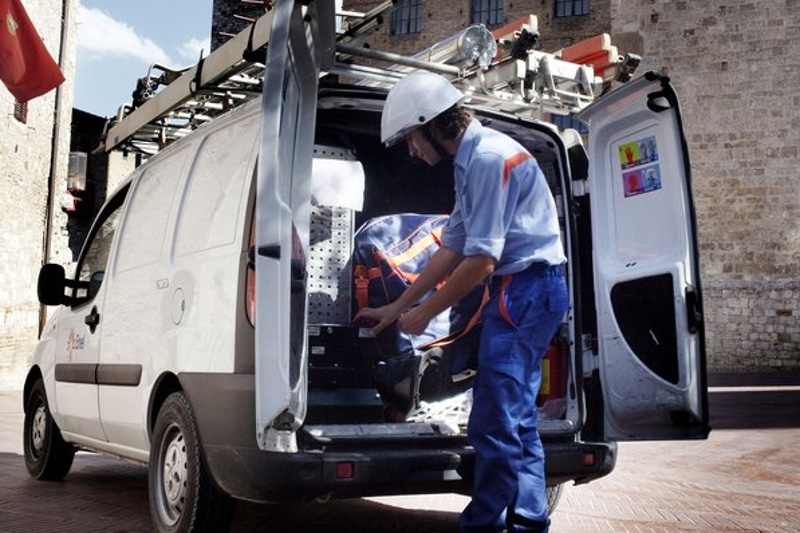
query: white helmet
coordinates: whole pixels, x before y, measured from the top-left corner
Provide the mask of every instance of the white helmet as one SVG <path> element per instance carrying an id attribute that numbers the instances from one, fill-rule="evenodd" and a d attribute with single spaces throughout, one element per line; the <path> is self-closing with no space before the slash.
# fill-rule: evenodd
<path id="1" fill-rule="evenodd" d="M 396 83 L 389 92 L 384 107 L 381 122 L 381 140 L 388 145 L 394 144 L 412 129 L 424 125 L 440 114 L 464 99 L 465 95 L 457 89 L 443 76 L 429 72 L 419 71 L 408 75 Z"/>

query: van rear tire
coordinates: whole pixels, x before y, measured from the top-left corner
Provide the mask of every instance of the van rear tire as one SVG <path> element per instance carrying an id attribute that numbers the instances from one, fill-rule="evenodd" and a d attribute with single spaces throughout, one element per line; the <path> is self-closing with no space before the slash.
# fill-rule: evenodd
<path id="1" fill-rule="evenodd" d="M 24 454 L 26 467 L 30 475 L 36 479 L 52 481 L 61 480 L 66 476 L 71 468 L 76 450 L 72 445 L 65 442 L 62 437 L 60 431 L 51 414 L 43 382 L 40 377 L 33 385 L 30 395 L 26 401 L 23 433 L 24 439 Z"/>
<path id="2" fill-rule="evenodd" d="M 148 487 L 151 517 L 157 531 L 173 533 L 224 532 L 230 529 L 234 512 L 234 500 L 217 488 L 208 471 L 202 453 L 196 423 L 190 403 L 181 391 L 168 396 L 159 411 L 153 434 L 148 471 Z"/>

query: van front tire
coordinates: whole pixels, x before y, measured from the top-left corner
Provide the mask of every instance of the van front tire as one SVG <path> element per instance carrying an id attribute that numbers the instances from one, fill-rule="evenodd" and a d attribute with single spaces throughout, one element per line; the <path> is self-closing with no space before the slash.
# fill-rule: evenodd
<path id="1" fill-rule="evenodd" d="M 43 381 L 39 378 L 34 384 L 26 402 L 23 433 L 24 437 L 24 454 L 26 467 L 31 476 L 37 479 L 53 481 L 63 479 L 68 473 L 72 465 L 75 453 L 75 448 L 63 440 L 59 429 L 52 417 L 47 399 Z"/>
<path id="2" fill-rule="evenodd" d="M 234 504 L 232 498 L 218 490 L 207 470 L 202 455 L 196 423 L 190 404 L 182 391 L 169 395 L 160 409 L 154 430 L 149 463 L 148 482 L 151 516 L 157 531 L 173 533 L 204 532 L 223 532 L 229 530 L 233 518 Z"/>

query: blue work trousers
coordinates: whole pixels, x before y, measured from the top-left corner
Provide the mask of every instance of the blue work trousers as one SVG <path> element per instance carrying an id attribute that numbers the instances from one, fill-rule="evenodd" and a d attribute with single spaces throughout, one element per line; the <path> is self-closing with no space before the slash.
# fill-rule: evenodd
<path id="1" fill-rule="evenodd" d="M 484 309 L 477 375 L 473 390 L 473 405 L 469 420 L 468 437 L 476 453 L 473 497 L 459 519 L 461 533 L 495 532 L 548 532 L 549 526 L 544 469 L 544 453 L 538 432 L 536 399 L 541 381 L 541 360 L 568 307 L 568 300 L 563 266 L 534 265 L 524 272 L 492 282 L 491 297 Z"/>

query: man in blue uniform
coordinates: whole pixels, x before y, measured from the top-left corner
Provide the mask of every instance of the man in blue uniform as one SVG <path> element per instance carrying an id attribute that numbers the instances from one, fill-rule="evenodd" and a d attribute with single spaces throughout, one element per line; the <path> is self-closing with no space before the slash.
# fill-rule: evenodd
<path id="1" fill-rule="evenodd" d="M 490 277 L 490 298 L 481 315 L 483 324 L 468 435 L 476 453 L 473 499 L 459 518 L 461 532 L 547 532 L 549 527 L 544 476 L 544 455 L 537 427 L 536 397 L 539 389 L 541 359 L 569 304 L 564 276 L 564 256 L 555 204 L 544 175 L 531 154 L 511 138 L 483 126 L 460 105 L 465 96 L 440 75 L 419 72 L 408 76 L 394 85 L 387 98 L 382 118 L 382 140 L 389 145 L 404 139 L 411 155 L 435 166 L 443 157 L 454 157 L 455 207 L 442 234 L 442 245 L 416 280 L 394 303 L 377 309 L 364 308 L 355 316 L 356 321 L 373 323 L 374 334 L 397 320 L 399 330 L 419 335 L 431 319 L 465 296 L 480 282 Z M 446 278 L 447 282 L 430 297 L 416 305 L 424 294 Z"/>

